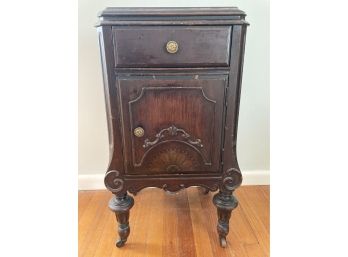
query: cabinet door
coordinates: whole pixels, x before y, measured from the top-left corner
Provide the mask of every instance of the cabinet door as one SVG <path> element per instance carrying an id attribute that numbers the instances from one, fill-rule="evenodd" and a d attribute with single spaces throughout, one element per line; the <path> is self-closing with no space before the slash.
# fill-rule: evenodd
<path id="1" fill-rule="evenodd" d="M 118 78 L 118 85 L 121 107 L 122 126 L 124 138 L 125 170 L 126 174 L 145 175 L 150 174 L 182 174 L 215 173 L 219 171 L 221 156 L 221 147 L 224 98 L 224 94 L 228 76 L 223 75 L 177 76 L 135 76 Z"/>

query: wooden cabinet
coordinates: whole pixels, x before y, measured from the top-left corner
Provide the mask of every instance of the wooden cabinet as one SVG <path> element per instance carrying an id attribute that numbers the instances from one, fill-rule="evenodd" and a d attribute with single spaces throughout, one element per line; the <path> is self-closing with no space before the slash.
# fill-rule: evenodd
<path id="1" fill-rule="evenodd" d="M 110 209 L 115 212 L 119 227 L 118 231 L 120 238 L 115 245 L 122 247 L 126 241 L 130 231 L 128 222 L 129 212 L 135 201 L 127 192 L 134 194 L 146 187 L 157 187 L 173 192 L 192 186 L 204 187 L 208 192 L 219 190 L 212 200 L 218 211 L 218 222 L 217 229 L 222 247 L 226 245 L 226 239 L 229 229 L 229 219 L 232 211 L 237 205 L 237 201 L 232 192 L 242 183 L 242 176 L 237 162 L 236 151 L 237 126 L 246 26 L 245 13 L 234 7 L 224 8 L 108 8 L 101 12 L 98 30 L 103 73 L 110 148 L 110 161 L 105 177 L 105 185 L 114 195 L 109 204 Z"/>

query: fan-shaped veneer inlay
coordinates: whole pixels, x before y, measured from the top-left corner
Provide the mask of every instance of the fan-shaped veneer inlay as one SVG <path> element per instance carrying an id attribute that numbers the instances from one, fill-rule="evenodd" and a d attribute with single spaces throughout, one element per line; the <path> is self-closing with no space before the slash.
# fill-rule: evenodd
<path id="1" fill-rule="evenodd" d="M 175 174 L 182 173 L 191 173 L 198 170 L 201 170 L 204 162 L 200 154 L 194 149 L 185 144 L 178 142 L 167 142 L 164 144 L 160 144 L 155 147 L 156 151 L 149 152 L 149 153 L 146 157 L 146 167 L 150 172 L 157 173 Z"/>

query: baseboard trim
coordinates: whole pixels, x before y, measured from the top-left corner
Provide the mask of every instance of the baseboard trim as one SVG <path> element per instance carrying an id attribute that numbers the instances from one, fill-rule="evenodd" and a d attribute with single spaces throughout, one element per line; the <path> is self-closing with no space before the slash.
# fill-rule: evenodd
<path id="1" fill-rule="evenodd" d="M 270 171 L 268 170 L 249 170 L 245 171 L 242 171 L 243 177 L 243 181 L 242 185 L 270 185 Z"/>
<path id="2" fill-rule="evenodd" d="M 104 174 L 93 174 L 89 175 L 78 175 L 78 189 L 81 190 L 97 190 L 106 189 L 104 183 Z"/>
<path id="3" fill-rule="evenodd" d="M 78 189 L 81 190 L 100 190 L 105 189 L 104 180 L 104 174 L 92 174 L 90 175 L 79 175 L 78 178 Z M 243 181 L 242 185 L 269 185 L 270 183 L 270 177 L 269 170 L 251 170 L 247 171 L 243 171 Z"/>

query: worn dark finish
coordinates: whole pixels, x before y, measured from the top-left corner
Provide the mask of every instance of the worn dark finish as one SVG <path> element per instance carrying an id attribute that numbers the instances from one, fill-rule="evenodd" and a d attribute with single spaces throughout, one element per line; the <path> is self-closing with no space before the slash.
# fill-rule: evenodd
<path id="1" fill-rule="evenodd" d="M 217 230 L 219 235 L 220 243 L 222 247 L 226 247 L 226 237 L 229 232 L 229 222 L 232 210 L 237 207 L 238 203 L 237 199 L 231 194 L 225 194 L 221 192 L 220 192 L 214 196 L 213 201 L 213 202 L 217 208 L 218 219 Z"/>
<path id="2" fill-rule="evenodd" d="M 118 231 L 120 238 L 116 243 L 117 248 L 118 247 L 122 247 L 125 243 L 126 242 L 130 232 L 129 221 L 129 212 L 130 208 L 134 205 L 134 201 L 132 197 L 126 194 L 122 196 L 116 195 L 111 199 L 109 203 L 109 207 L 111 210 L 115 212 L 116 218 L 119 224 L 118 229 Z"/>
<path id="3" fill-rule="evenodd" d="M 147 76 L 130 76 L 119 75 L 118 86 L 123 116 L 125 167 L 125 174 L 135 174 L 172 173 L 169 165 L 181 163 L 185 166 L 177 168 L 179 173 L 195 173 L 195 170 L 218 173 L 220 165 L 221 133 L 221 126 L 223 119 L 223 101 L 227 80 L 227 75 L 214 76 L 210 75 L 188 75 L 173 75 L 164 77 L 159 75 Z M 144 137 L 137 137 L 131 132 L 138 127 L 144 128 Z M 173 126 L 185 132 L 169 133 L 165 130 Z"/>
<path id="4" fill-rule="evenodd" d="M 145 187 L 158 187 L 170 192 L 175 192 L 191 186 L 199 186 L 206 192 L 220 190 L 213 198 L 213 203 L 217 207 L 218 217 L 217 229 L 222 247 L 226 246 L 226 237 L 229 231 L 229 220 L 233 209 L 237 207 L 238 202 L 232 192 L 242 183 L 242 176 L 237 162 L 236 151 L 237 128 L 246 27 L 245 13 L 234 7 L 217 8 L 108 8 L 101 13 L 98 28 L 104 83 L 110 147 L 110 160 L 105 179 L 105 185 L 114 195 L 109 204 L 110 209 L 115 212 L 119 227 L 118 231 L 120 238 L 116 244 L 119 248 L 124 245 L 130 232 L 128 220 L 130 210 L 134 203 L 133 199 L 127 192 L 135 194 Z"/>
<path id="5" fill-rule="evenodd" d="M 229 62 L 229 53 L 231 30 L 230 26 L 142 26 L 120 27 L 113 27 L 114 44 L 115 50 L 115 61 L 116 67 L 194 67 L 217 66 L 228 66 Z M 174 53 L 170 53 L 166 48 L 166 44 L 174 39 L 178 46 L 178 50 Z"/>

